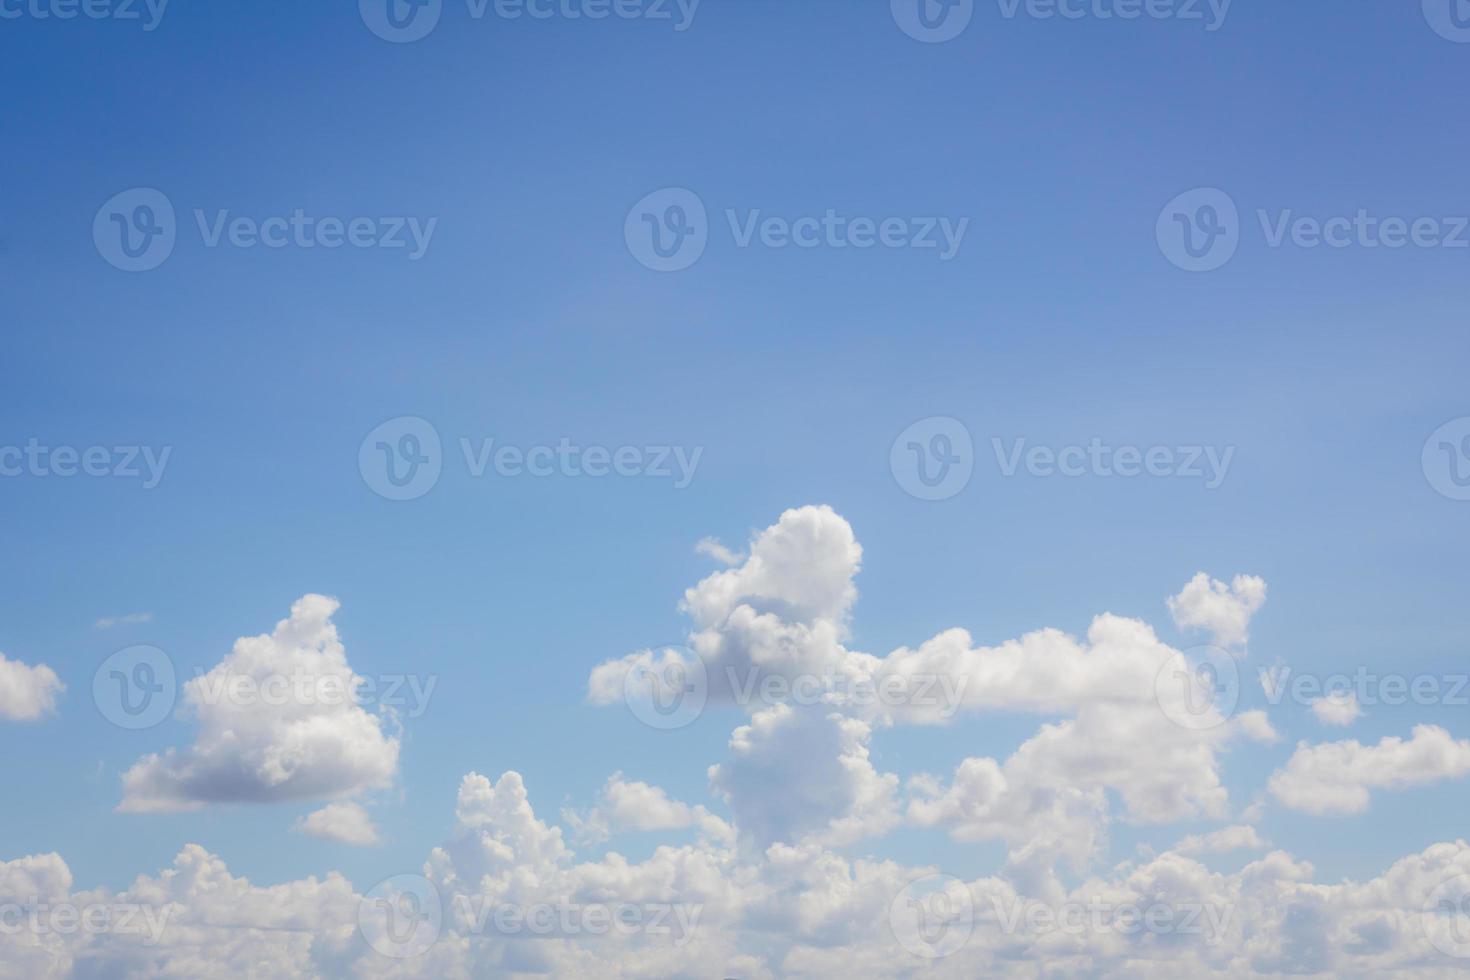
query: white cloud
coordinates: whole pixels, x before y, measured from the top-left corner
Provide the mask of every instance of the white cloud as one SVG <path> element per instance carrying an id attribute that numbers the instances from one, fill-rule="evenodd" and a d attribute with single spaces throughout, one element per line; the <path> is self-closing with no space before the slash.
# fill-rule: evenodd
<path id="1" fill-rule="evenodd" d="M 1262 850 L 1269 846 L 1253 826 L 1246 825 L 1235 825 L 1201 835 L 1189 835 L 1172 848 L 1173 852 L 1181 855 L 1212 854 L 1224 853 L 1237 850 Z"/>
<path id="2" fill-rule="evenodd" d="M 1228 648 L 1243 647 L 1248 642 L 1251 617 L 1265 604 L 1267 593 L 1266 582 L 1257 576 L 1236 575 L 1229 586 L 1201 572 L 1196 574 L 1178 595 L 1169 599 L 1167 604 L 1177 626 L 1182 629 L 1201 629 L 1211 633 L 1215 644 Z"/>
<path id="3" fill-rule="evenodd" d="M 1444 728 L 1428 725 L 1414 726 L 1409 740 L 1388 736 L 1374 746 L 1365 746 L 1355 740 L 1316 744 L 1300 743 L 1284 769 L 1274 772 L 1269 783 L 1270 792 L 1281 802 L 1292 809 L 1315 814 L 1354 814 L 1367 810 L 1373 789 L 1397 790 L 1470 774 L 1470 740 L 1455 740 Z"/>
<path id="4" fill-rule="evenodd" d="M 749 724 L 736 729 L 730 740 L 731 759 L 709 768 L 711 788 L 730 805 L 741 840 L 760 851 L 775 843 L 817 843 L 844 844 L 883 833 L 898 823 L 896 796 L 898 776 L 877 773 L 869 759 L 868 742 L 872 731 L 865 722 L 821 709 L 779 705 L 757 713 Z"/>
<path id="5" fill-rule="evenodd" d="M 272 634 L 238 639 L 231 653 L 211 671 L 184 684 L 184 700 L 201 727 L 193 746 L 144 757 L 123 775 L 124 792 L 121 811 L 163 811 L 195 809 L 210 803 L 263 802 L 341 798 L 390 784 L 398 766 L 399 738 L 384 733 L 390 719 L 367 712 L 352 696 L 364 680 L 351 670 L 331 617 L 339 607 L 337 600 L 309 594 L 293 604 L 290 617 L 279 622 Z"/>
<path id="6" fill-rule="evenodd" d="M 848 523 L 827 506 L 809 506 L 783 512 L 777 524 L 757 534 L 751 542 L 749 556 L 740 567 L 712 574 L 685 593 L 684 605 L 698 625 L 711 626 L 744 604 L 758 611 L 775 613 L 788 621 L 843 620 L 857 595 L 852 579 L 860 566 L 862 551 Z"/>
<path id="7" fill-rule="evenodd" d="M 910 781 L 909 819 L 919 826 L 948 828 L 958 841 L 1003 840 L 1010 848 L 1005 873 L 1029 888 L 1040 889 L 1051 878 L 1053 865 L 1061 859 L 1077 870 L 1085 869 L 1101 852 L 1110 818 L 1110 794 L 1122 800 L 1124 818 L 1138 824 L 1163 824 L 1185 819 L 1227 817 L 1229 797 L 1221 782 L 1217 753 L 1235 733 L 1230 725 L 1198 731 L 1177 727 L 1156 706 L 1101 702 L 1081 707 L 1074 718 L 1045 725 L 1002 763 L 987 759 L 969 758 L 959 766 L 948 789 L 930 776 Z"/>
<path id="8" fill-rule="evenodd" d="M 188 845 L 176 857 L 172 867 L 152 877 L 141 876 L 118 894 L 103 889 L 71 891 L 71 873 L 56 854 L 0 864 L 0 903 L 27 907 L 38 898 L 51 910 L 72 907 L 79 914 L 106 915 L 103 929 L 71 926 L 64 932 L 22 921 L 19 928 L 0 929 L 0 977 L 33 980 L 44 978 L 173 977 L 212 980 L 243 976 L 297 978 L 368 973 L 346 966 L 354 946 L 358 899 L 348 881 L 336 874 L 264 888 L 230 874 L 223 861 L 197 845 Z"/>
<path id="9" fill-rule="evenodd" d="M 379 834 L 366 810 L 358 804 L 350 802 L 332 803 L 301 818 L 293 827 L 294 831 L 322 839 L 358 846 L 370 846 L 380 842 Z"/>
<path id="10" fill-rule="evenodd" d="M 1280 737 L 1271 724 L 1265 712 L 1260 710 L 1249 710 L 1238 714 L 1234 720 L 1236 727 L 1247 737 L 1254 741 L 1262 743 L 1269 743 L 1277 741 Z"/>
<path id="11" fill-rule="evenodd" d="M 670 798 L 663 789 L 643 782 L 626 780 L 619 771 L 607 780 L 596 806 L 586 813 L 567 810 L 563 813 L 564 820 L 571 826 L 579 843 L 594 844 L 602 843 L 619 834 L 633 832 L 669 831 L 697 827 L 701 833 L 725 842 L 733 838 L 733 831 L 724 821 L 712 814 L 702 805 L 692 806 Z"/>
<path id="12" fill-rule="evenodd" d="M 719 541 L 712 537 L 706 537 L 697 542 L 695 548 L 696 552 L 707 556 L 727 566 L 739 565 L 744 559 L 741 554 L 725 546 Z"/>
<path id="13" fill-rule="evenodd" d="M 8 659 L 0 652 L 0 719 L 15 721 L 33 721 L 55 710 L 58 696 L 65 691 L 65 686 L 51 668 L 43 664 L 29 666 L 21 662 Z"/>
<path id="14" fill-rule="evenodd" d="M 140 612 L 138 613 L 131 613 L 115 617 L 105 617 L 96 621 L 95 628 L 100 629 L 109 629 L 124 625 L 137 625 L 151 622 L 153 618 L 152 612 Z"/>
<path id="15" fill-rule="evenodd" d="M 495 784 L 479 773 L 466 774 L 460 786 L 456 809 L 457 837 L 442 849 L 437 849 L 430 863 L 452 872 L 451 878 L 462 874 L 471 885 L 487 876 L 523 865 L 555 867 L 570 859 L 561 830 L 544 824 L 536 818 L 520 774 L 507 771 Z"/>
<path id="16" fill-rule="evenodd" d="M 1312 701 L 1311 710 L 1318 721 L 1325 725 L 1344 727 L 1350 725 L 1360 717 L 1362 713 L 1354 692 L 1348 691 L 1344 692 L 1334 692 L 1325 697 Z"/>

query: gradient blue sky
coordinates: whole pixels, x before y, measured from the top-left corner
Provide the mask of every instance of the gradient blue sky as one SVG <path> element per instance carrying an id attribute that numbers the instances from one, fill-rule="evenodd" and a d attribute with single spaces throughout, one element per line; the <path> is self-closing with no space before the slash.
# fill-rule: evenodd
<path id="1" fill-rule="evenodd" d="M 5 728 L 3 856 L 61 851 L 80 883 L 120 886 L 196 840 L 265 883 L 340 868 L 360 886 L 416 866 L 446 832 L 461 775 L 520 770 L 543 817 L 587 802 L 615 769 L 700 801 L 738 715 L 714 711 L 672 740 L 584 700 L 587 671 L 602 660 L 684 635 L 678 597 L 713 566 L 692 545 L 709 534 L 735 547 L 790 506 L 828 502 L 851 522 L 865 550 L 853 647 L 879 653 L 957 625 L 992 643 L 1047 625 L 1079 633 L 1102 610 L 1147 619 L 1182 646 L 1163 604 L 1194 572 L 1261 574 L 1272 594 L 1253 626 L 1252 669 L 1282 658 L 1298 669 L 1462 670 L 1470 627 L 1463 566 L 1470 506 L 1436 494 L 1420 469 L 1423 441 L 1446 420 L 1470 414 L 1465 388 L 1470 250 L 1269 249 L 1253 225 L 1257 207 L 1314 216 L 1470 214 L 1463 172 L 1470 136 L 1452 102 L 1470 71 L 1470 48 L 1437 37 L 1415 4 L 1235 3 L 1222 30 L 1170 21 L 1009 20 L 983 2 L 966 34 L 946 44 L 919 44 L 897 29 L 885 2 L 705 0 L 688 32 L 661 23 L 473 20 L 454 2 L 430 37 L 391 45 L 366 30 L 353 3 L 173 3 L 156 31 L 109 21 L 0 20 L 0 127 L 7 150 L 0 225 L 0 444 L 173 446 L 161 486 L 84 478 L 0 479 L 0 651 L 55 668 L 69 688 L 54 718 Z M 111 651 L 136 642 L 165 648 L 185 672 L 217 664 L 235 638 L 265 632 L 307 591 L 340 597 L 339 627 L 356 670 L 433 672 L 442 679 L 427 714 L 406 724 L 400 793 L 374 811 L 388 843 L 361 851 L 284 832 L 311 805 L 235 807 L 175 816 L 118 814 L 119 774 L 144 754 L 191 740 L 188 722 L 120 733 L 90 703 L 91 672 Z M 381 420 L 427 417 L 446 439 L 704 446 L 698 478 L 684 491 L 655 480 L 471 479 L 452 458 L 433 493 L 407 504 L 381 500 L 358 475 L 358 443 Z M 961 253 L 738 248 L 720 232 L 692 270 L 660 276 L 637 263 L 622 241 L 629 207 L 667 186 L 690 187 L 710 206 L 777 214 L 944 215 L 971 219 Z M 1466 783 L 1375 796 L 1372 813 L 1320 823 L 1273 807 L 1261 831 L 1330 878 L 1372 875 L 1401 855 L 1463 834 Z M 1235 445 L 1228 481 L 1212 492 L 1191 481 L 1001 478 L 988 447 L 992 436 L 1061 446 L 1098 437 L 1115 443 Z M 429 253 L 204 249 L 186 213 L 197 207 L 240 214 L 413 215 L 440 219 Z M 93 215 L 112 194 L 139 185 L 163 190 L 184 218 L 178 249 L 159 270 L 127 275 L 101 260 L 90 237 Z M 1192 276 L 1160 254 L 1154 225 L 1166 201 L 1196 186 L 1226 189 L 1248 217 L 1241 252 L 1221 271 Z M 961 495 L 933 504 L 907 496 L 889 473 L 889 444 L 925 416 L 958 417 L 976 437 L 976 476 Z M 874 737 L 879 770 L 946 772 L 967 755 L 1010 753 L 1036 722 L 989 718 Z M 1338 738 L 1291 704 L 1272 711 L 1282 744 L 1234 749 L 1226 773 L 1233 800 L 1249 801 L 1299 738 Z M 903 830 L 884 851 L 969 876 L 992 871 L 999 851 Z M 1463 708 L 1377 708 L 1349 733 L 1368 742 L 1428 720 L 1469 736 Z M 1114 854 L 1177 838 L 1188 826 L 1114 833 Z M 98 631 L 96 619 L 141 611 L 153 622 Z"/>

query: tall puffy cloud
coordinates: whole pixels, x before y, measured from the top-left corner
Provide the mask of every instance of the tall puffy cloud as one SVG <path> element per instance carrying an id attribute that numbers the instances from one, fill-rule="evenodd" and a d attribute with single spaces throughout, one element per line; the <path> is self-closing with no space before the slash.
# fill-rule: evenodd
<path id="1" fill-rule="evenodd" d="M 124 796 L 119 809 L 138 812 L 190 810 L 214 803 L 269 802 L 340 798 L 388 785 L 396 772 L 400 738 L 389 734 L 390 719 L 364 709 L 354 696 L 365 680 L 352 671 L 332 619 L 340 603 L 321 595 L 308 595 L 293 603 L 289 618 L 279 622 L 272 633 L 237 640 L 231 653 L 209 672 L 185 683 L 183 696 L 200 729 L 193 746 L 144 757 L 123 775 Z"/>
<path id="2" fill-rule="evenodd" d="M 57 674 L 49 667 L 43 664 L 29 666 L 19 661 L 8 659 L 0 652 L 0 719 L 14 721 L 34 721 L 54 710 L 59 696 L 65 689 Z"/>
<path id="3" fill-rule="evenodd" d="M 861 565 L 862 551 L 849 524 L 828 506 L 808 506 L 783 512 L 776 524 L 757 534 L 751 542 L 747 559 L 737 567 L 712 574 L 685 592 L 683 605 L 700 628 L 716 626 L 744 605 L 759 614 L 772 613 L 789 622 L 844 621 L 857 595 L 853 579 Z"/>
<path id="4" fill-rule="evenodd" d="M 898 777 L 878 773 L 870 762 L 868 747 L 871 730 L 864 721 L 819 709 L 778 705 L 758 713 L 749 724 L 736 729 L 730 740 L 731 759 L 710 768 L 710 785 L 730 806 L 739 834 L 750 846 L 761 851 L 773 844 L 807 842 L 845 844 L 884 833 L 898 824 L 897 799 Z"/>

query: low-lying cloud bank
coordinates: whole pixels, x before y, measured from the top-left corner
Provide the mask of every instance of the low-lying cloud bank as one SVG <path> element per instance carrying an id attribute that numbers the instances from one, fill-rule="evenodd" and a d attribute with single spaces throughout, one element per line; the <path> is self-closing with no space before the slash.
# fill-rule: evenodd
<path id="1" fill-rule="evenodd" d="M 647 764 L 626 764 L 556 826 L 538 817 L 520 773 L 462 778 L 451 835 L 416 868 L 370 887 L 335 875 L 264 887 L 232 875 L 221 858 L 190 844 L 171 867 L 115 893 L 76 890 L 64 860 L 53 853 L 0 862 L 0 977 L 657 977 L 814 978 L 1452 976 L 1470 969 L 1470 846 L 1460 839 L 1411 853 L 1368 882 L 1320 882 L 1310 864 L 1274 849 L 1254 825 L 1267 801 L 1308 814 L 1347 815 L 1368 808 L 1372 796 L 1470 773 L 1470 745 L 1430 725 L 1366 747 L 1356 741 L 1298 745 L 1249 806 L 1232 799 L 1220 775 L 1236 745 L 1277 741 L 1268 717 L 1219 698 L 1220 671 L 1247 657 L 1251 620 L 1267 599 L 1265 582 L 1243 574 L 1226 583 L 1199 574 L 1167 603 L 1175 623 L 1218 644 L 1208 677 L 1199 653 L 1171 648 L 1143 620 L 1101 613 L 1080 638 L 1049 628 L 989 646 L 954 628 L 880 656 L 849 648 L 862 551 L 849 524 L 826 506 L 790 510 L 738 552 L 706 539 L 699 549 L 723 565 L 683 596 L 692 626 L 686 651 L 638 651 L 593 667 L 586 690 L 592 704 L 622 704 L 633 678 L 672 678 L 724 713 L 741 709 L 724 757 L 709 766 L 709 799 L 683 802 L 653 783 Z M 393 781 L 398 739 L 362 708 L 238 713 L 197 697 L 200 734 L 192 746 L 142 760 L 126 776 L 124 807 L 145 812 L 241 801 L 329 800 L 295 828 L 333 842 L 375 844 L 379 833 L 353 796 Z M 972 755 L 944 772 L 882 772 L 871 749 L 887 730 L 1001 712 L 1035 717 L 1036 731 L 1005 755 Z M 271 634 L 242 640 L 217 670 L 245 674 L 300 666 L 352 676 L 331 620 L 335 601 L 308 595 Z M 991 875 L 960 875 L 880 857 L 884 837 L 899 828 L 1000 845 L 1006 857 Z M 1110 829 L 1120 821 L 1166 833 L 1175 846 L 1119 863 L 1107 860 Z M 641 862 L 603 848 L 626 834 L 661 835 L 662 843 Z"/>

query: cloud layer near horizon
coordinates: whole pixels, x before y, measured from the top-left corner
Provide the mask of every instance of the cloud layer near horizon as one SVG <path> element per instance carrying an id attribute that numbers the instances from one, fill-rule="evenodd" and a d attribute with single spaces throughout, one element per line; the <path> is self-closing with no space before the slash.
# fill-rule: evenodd
<path id="1" fill-rule="evenodd" d="M 742 709 L 723 758 L 710 764 L 707 801 L 679 801 L 631 764 L 610 776 L 586 807 L 563 810 L 566 831 L 538 816 L 520 772 L 463 777 L 450 834 L 415 870 L 444 909 L 437 940 L 414 957 L 384 956 L 375 895 L 337 875 L 262 887 L 231 874 L 220 857 L 190 844 L 169 868 L 116 894 L 75 891 L 67 864 L 54 853 L 0 862 L 0 901 L 135 904 L 170 912 L 157 941 L 129 934 L 0 934 L 0 976 L 476 977 L 534 974 L 562 977 L 874 978 L 1087 975 L 1117 977 L 1329 975 L 1446 977 L 1458 967 L 1454 914 L 1470 891 L 1470 844 L 1435 843 L 1364 882 L 1319 882 L 1311 865 L 1271 846 L 1252 825 L 1263 804 L 1232 800 L 1220 775 L 1234 746 L 1276 738 L 1266 715 L 1197 704 L 1194 664 L 1140 619 L 1100 613 L 1080 638 L 1049 628 L 989 646 L 954 628 L 880 656 L 849 648 L 862 550 L 850 525 L 829 507 L 803 507 L 753 536 L 745 552 L 703 547 L 724 566 L 685 592 L 691 648 L 705 670 L 713 703 Z M 318 798 L 335 801 L 303 819 L 296 829 L 328 839 L 371 844 L 378 834 L 353 796 L 393 780 L 399 743 L 365 710 L 241 711 L 213 703 L 192 681 L 187 697 L 201 728 L 193 745 L 141 760 L 125 777 L 125 807 L 139 811 Z M 1470 746 L 1429 725 L 1403 739 L 1299 745 L 1268 783 L 1274 803 L 1312 814 L 1355 813 L 1369 805 L 1370 795 L 1470 773 Z M 894 924 L 916 881 L 946 870 L 875 856 L 897 828 L 945 833 L 959 846 L 994 841 L 1006 855 L 992 875 L 952 877 L 938 895 L 966 907 L 963 942 L 943 958 L 924 959 Z M 1035 719 L 1035 732 L 1004 755 L 970 755 L 943 772 L 885 772 L 872 749 L 890 730 L 996 713 Z M 209 677 L 311 668 L 353 677 L 331 619 L 336 601 L 307 595 L 270 634 L 241 640 Z M 1242 659 L 1266 583 L 1237 575 L 1228 586 L 1201 573 L 1167 604 L 1180 628 L 1201 629 Z M 688 914 L 672 932 L 507 931 L 496 926 L 496 908 L 676 906 Z M 1110 907 L 1195 909 L 1197 929 L 1161 932 L 1107 922 L 1062 929 L 1029 913 L 1101 902 Z M 1117 824 L 1164 828 L 1187 820 L 1195 831 L 1164 852 L 1108 861 L 1109 831 Z M 642 651 L 595 666 L 587 681 L 593 704 L 619 703 L 628 673 L 665 655 Z M 810 702 L 750 700 L 745 680 L 817 678 L 826 687 Z M 879 686 L 911 695 L 929 678 L 943 678 L 941 704 L 910 697 L 876 703 L 852 695 Z M 602 846 L 630 834 L 660 835 L 650 857 L 636 862 Z"/>

